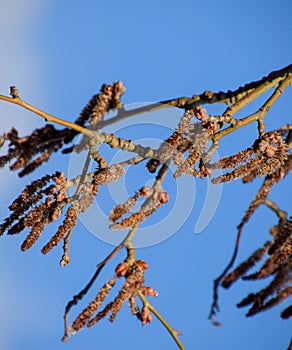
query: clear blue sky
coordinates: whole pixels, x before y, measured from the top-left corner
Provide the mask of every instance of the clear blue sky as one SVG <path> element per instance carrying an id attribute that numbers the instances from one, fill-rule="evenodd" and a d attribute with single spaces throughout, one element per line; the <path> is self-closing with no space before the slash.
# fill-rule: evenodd
<path id="1" fill-rule="evenodd" d="M 23 98 L 42 109 L 67 120 L 74 120 L 89 98 L 99 90 L 101 84 L 122 80 L 128 89 L 123 101 L 127 104 L 156 101 L 199 93 L 207 89 L 215 91 L 233 89 L 291 63 L 292 51 L 292 4 L 290 0 L 278 2 L 267 0 L 237 2 L 231 1 L 104 1 L 56 1 L 18 0 L 12 2 L 2 1 L 0 15 L 1 45 L 0 70 L 0 92 L 6 93 L 10 85 L 17 85 Z M 280 306 L 250 319 L 244 317 L 246 310 L 238 310 L 235 305 L 249 292 L 258 291 L 263 284 L 240 282 L 228 291 L 221 290 L 221 312 L 218 317 L 225 327 L 215 328 L 207 319 L 211 301 L 213 280 L 222 270 L 232 254 L 237 225 L 262 181 L 244 186 L 239 181 L 223 186 L 219 207 L 211 222 L 203 232 L 195 234 L 194 229 L 206 196 L 206 182 L 195 181 L 196 195 L 191 214 L 184 225 L 171 238 L 151 247 L 139 249 L 137 255 L 148 262 L 147 283 L 158 290 L 160 296 L 152 302 L 172 325 L 183 333 L 182 340 L 187 349 L 209 350 L 286 349 L 291 333 L 291 323 L 280 319 Z M 62 316 L 67 301 L 83 287 L 94 271 L 96 265 L 112 247 L 98 239 L 81 224 L 74 234 L 71 247 L 72 261 L 68 267 L 61 269 L 58 264 L 61 253 L 60 246 L 44 258 L 39 250 L 47 240 L 46 236 L 27 253 L 21 253 L 19 247 L 24 237 L 2 237 L 0 244 L 1 280 L 0 295 L 0 348 L 4 350 L 99 349 L 177 349 L 173 341 L 158 321 L 142 328 L 125 304 L 114 325 L 104 321 L 71 337 L 69 344 L 60 343 L 63 330 Z M 278 220 L 267 209 L 260 209 L 246 229 L 237 263 L 242 260 L 269 238 L 268 229 Z M 26 133 L 35 124 L 44 125 L 39 118 L 16 107 L 0 103 L 1 133 L 14 126 Z M 14 199 L 25 183 L 4 170 L 1 176 L 1 219 L 8 214 L 6 204 Z M 267 130 L 291 122 L 291 87 L 274 107 L 267 122 Z M 246 131 L 232 136 L 222 144 L 222 155 L 228 154 L 228 146 L 232 143 L 233 153 L 249 146 L 256 134 L 255 125 Z M 271 198 L 278 201 L 280 207 L 291 212 L 291 201 L 286 190 L 291 183 L 291 178 L 273 190 Z M 102 283 L 109 277 L 116 264 L 124 258 L 122 253 L 110 265 L 78 310 L 87 305 Z M 142 173 L 129 173 L 130 185 L 125 187 L 130 195 L 148 177 Z M 44 167 L 50 174 L 56 167 L 68 172 L 68 162 L 58 162 L 56 157 Z M 135 136 L 141 139 L 157 136 L 147 125 Z M 166 116 L 157 114 L 154 119 L 165 128 Z M 35 175 L 27 177 L 26 181 L 39 177 L 43 171 L 38 171 Z M 118 131 L 125 135 L 131 132 L 131 127 Z M 181 184 L 177 191 L 185 191 L 186 184 Z M 164 219 L 165 211 L 156 220 Z"/>

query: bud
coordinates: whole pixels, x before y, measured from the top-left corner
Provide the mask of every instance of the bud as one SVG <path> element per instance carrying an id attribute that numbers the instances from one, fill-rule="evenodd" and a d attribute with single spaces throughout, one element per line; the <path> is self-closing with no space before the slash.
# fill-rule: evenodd
<path id="1" fill-rule="evenodd" d="M 143 326 L 147 323 L 151 323 L 152 319 L 152 315 L 151 312 L 148 307 L 144 306 L 142 310 L 141 316 L 142 326 Z"/>
<path id="2" fill-rule="evenodd" d="M 149 187 L 145 186 L 141 188 L 140 191 L 141 195 L 145 197 L 145 198 L 149 198 L 152 194 L 153 193 L 153 189 Z"/>
<path id="3" fill-rule="evenodd" d="M 145 261 L 141 260 L 137 260 L 134 265 L 134 268 L 141 268 L 142 270 L 146 270 L 148 269 L 148 265 Z"/>
<path id="4" fill-rule="evenodd" d="M 149 296 L 153 296 L 157 297 L 158 295 L 158 293 L 154 288 L 146 286 L 143 286 L 143 287 L 142 291 L 144 295 Z"/>
<path id="5" fill-rule="evenodd" d="M 65 199 L 66 197 L 67 199 L 67 196 L 65 188 L 62 188 L 59 192 L 56 198 L 59 202 Z"/>
<path id="6" fill-rule="evenodd" d="M 115 273 L 117 277 L 122 277 L 126 275 L 129 269 L 129 267 L 127 263 L 126 262 L 122 262 L 124 263 L 120 263 L 117 267 L 116 266 Z"/>
<path id="7" fill-rule="evenodd" d="M 205 108 L 200 106 L 198 106 L 194 108 L 194 113 L 197 118 L 203 122 L 201 123 L 206 123 L 209 119 L 208 113 L 207 112 Z"/>
<path id="8" fill-rule="evenodd" d="M 54 198 L 50 197 L 49 196 L 46 200 L 46 204 L 49 208 L 54 201 Z"/>
<path id="9" fill-rule="evenodd" d="M 277 148 L 275 145 L 271 144 L 269 144 L 266 149 L 265 153 L 267 157 L 273 157 L 275 154 L 275 150 L 276 152 Z"/>
<path id="10" fill-rule="evenodd" d="M 66 177 L 64 173 L 65 172 L 61 172 L 57 171 L 53 177 L 53 179 L 56 183 L 56 184 L 60 185 L 64 183 L 66 181 Z"/>
<path id="11" fill-rule="evenodd" d="M 160 203 L 164 204 L 168 202 L 169 201 L 169 197 L 167 193 L 167 192 L 162 190 L 159 194 L 159 199 Z"/>
<path id="12" fill-rule="evenodd" d="M 120 81 L 118 81 L 114 83 L 114 87 L 115 93 L 122 95 L 123 94 L 126 92 L 126 88 L 122 82 Z"/>

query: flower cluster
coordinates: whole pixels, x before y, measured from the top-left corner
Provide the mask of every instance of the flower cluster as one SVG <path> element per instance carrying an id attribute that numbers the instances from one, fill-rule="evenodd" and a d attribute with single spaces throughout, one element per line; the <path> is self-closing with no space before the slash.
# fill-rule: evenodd
<path id="1" fill-rule="evenodd" d="M 61 150 L 64 145 L 71 143 L 78 133 L 74 130 L 67 128 L 57 130 L 52 124 L 46 124 L 44 127 L 34 130 L 31 135 L 23 137 L 19 137 L 17 130 L 13 128 L 1 138 L 1 144 L 9 141 L 8 150 L 8 154 L 0 157 L 0 168 L 14 160 L 14 163 L 9 167 L 13 171 L 19 170 L 19 176 L 22 177 L 32 172 L 43 163 L 49 160 L 52 154 Z M 122 94 L 126 91 L 122 82 L 118 81 L 111 85 L 104 84 L 101 89 L 100 93 L 93 96 L 77 118 L 75 124 L 95 130 L 98 124 L 109 110 L 119 108 L 123 105 L 120 100 Z M 74 147 L 63 149 L 62 153 L 69 153 L 73 150 L 78 151 L 88 148 L 88 137 L 84 137 L 79 144 Z"/>
<path id="2" fill-rule="evenodd" d="M 240 264 L 237 268 L 227 275 L 222 283 L 223 287 L 228 288 L 238 279 L 242 277 L 243 280 L 256 280 L 271 277 L 273 278 L 269 285 L 258 292 L 250 294 L 238 304 L 238 307 L 251 306 L 246 316 L 251 316 L 257 313 L 273 307 L 289 297 L 292 293 L 292 218 L 288 219 L 280 220 L 278 225 L 270 231 L 274 236 L 272 240 L 268 242 L 261 248 L 256 251 L 247 260 Z M 258 272 L 247 275 L 247 272 L 255 265 L 264 258 L 266 259 Z M 281 316 L 286 319 L 292 316 L 292 308 L 290 306 L 283 310 Z"/>
<path id="3" fill-rule="evenodd" d="M 128 301 L 132 310 L 132 314 L 138 317 L 143 325 L 152 321 L 152 315 L 148 307 L 144 305 L 141 310 L 136 303 L 136 299 L 139 295 L 139 293 L 149 296 L 157 296 L 158 294 L 153 288 L 144 285 L 144 272 L 149 268 L 146 262 L 142 260 L 137 260 L 131 265 L 126 261 L 122 262 L 116 267 L 114 276 L 107 282 L 104 285 L 98 292 L 94 299 L 75 319 L 69 329 L 69 333 L 73 334 L 82 329 L 86 325 L 90 327 L 97 323 L 100 320 L 110 314 L 109 321 L 114 322 L 118 313 L 125 302 Z M 104 306 L 102 310 L 97 311 L 107 297 L 119 278 L 124 278 L 125 280 L 120 290 L 115 298 Z"/>
<path id="4" fill-rule="evenodd" d="M 281 134 L 277 132 L 269 132 L 264 134 L 258 139 L 254 143 L 252 147 L 240 152 L 235 155 L 223 158 L 211 165 L 213 169 L 230 169 L 235 168 L 232 172 L 228 172 L 222 175 L 212 179 L 212 182 L 216 184 L 223 182 L 231 181 L 239 178 L 243 178 L 244 182 L 250 181 L 257 175 L 261 177 L 272 174 L 273 173 L 283 166 L 289 154 L 289 149 L 287 145 L 283 140 Z"/>
<path id="5" fill-rule="evenodd" d="M 213 134 L 218 128 L 217 123 L 214 118 L 208 116 L 206 109 L 200 106 L 195 108 L 192 110 L 187 110 L 182 116 L 176 129 L 172 135 L 162 143 L 157 152 L 157 157 L 148 161 L 147 168 L 150 172 L 155 172 L 160 164 L 164 162 L 168 159 L 172 159 L 177 168 L 174 174 L 175 179 L 184 173 L 193 176 L 205 177 L 209 174 L 207 170 L 207 164 L 204 164 L 203 157 L 206 151 L 207 144 L 210 141 Z M 196 116 L 200 121 L 200 123 L 196 123 L 192 121 L 193 116 Z M 199 165 L 199 169 L 197 169 L 197 164 Z"/>
<path id="6" fill-rule="evenodd" d="M 277 169 L 276 171 L 271 174 L 266 176 L 264 180 L 262 185 L 256 194 L 255 199 L 250 203 L 249 207 L 245 213 L 239 226 L 240 227 L 246 223 L 247 223 L 251 216 L 260 205 L 262 204 L 269 194 L 273 186 L 279 182 L 281 180 L 286 177 L 292 168 L 292 155 L 289 155 L 285 161 L 282 167 Z"/>
<path id="7" fill-rule="evenodd" d="M 19 138 L 17 130 L 13 128 L 6 134 L 4 134 L 3 139 L 9 142 L 8 154 L 0 157 L 0 167 L 3 167 L 14 159 L 14 163 L 10 166 L 10 170 L 14 171 L 19 170 L 19 176 L 22 177 L 32 172 L 43 163 L 49 160 L 51 154 L 60 150 L 63 145 L 63 141 L 66 136 L 69 129 L 56 130 L 54 126 L 50 124 L 48 124 L 42 128 L 36 129 L 30 136 L 20 137 Z"/>
<path id="8" fill-rule="evenodd" d="M 111 212 L 109 218 L 114 223 L 110 226 L 112 230 L 119 229 L 124 229 L 135 226 L 136 224 L 140 223 L 156 211 L 161 206 L 169 201 L 169 196 L 165 191 L 161 189 L 155 190 L 152 188 L 144 186 L 132 197 L 129 198 L 126 202 L 119 205 L 114 208 Z M 125 218 L 120 221 L 116 222 L 122 216 L 130 211 L 133 207 L 137 201 L 140 196 L 142 196 L 148 199 L 139 211 L 136 212 Z"/>
<path id="9" fill-rule="evenodd" d="M 106 113 L 117 108 L 121 108 L 122 104 L 120 100 L 121 96 L 125 93 L 126 89 L 122 82 L 118 81 L 113 83 L 113 85 L 104 84 L 101 88 L 100 93 L 95 95 L 90 99 L 88 103 L 84 108 L 75 123 L 82 126 L 85 126 L 92 130 L 96 130 L 99 128 L 99 124 L 103 119 Z M 80 143 L 62 152 L 66 153 L 73 151 L 80 152 L 89 147 L 89 138 L 85 135 L 80 142 Z M 73 130 L 71 130 L 65 141 L 70 143 L 77 133 Z"/>
<path id="10" fill-rule="evenodd" d="M 205 108 L 201 106 L 198 106 L 194 108 L 194 113 L 197 119 L 201 121 L 201 125 L 206 129 L 213 133 L 219 130 L 219 127 L 218 118 L 210 116 L 208 114 Z"/>
<path id="11" fill-rule="evenodd" d="M 34 181 L 29 185 L 25 187 L 21 194 L 13 202 L 9 207 L 12 212 L 10 216 L 6 218 L 0 226 L 0 234 L 3 234 L 6 230 L 8 234 L 14 234 L 19 233 L 27 227 L 32 228 L 32 236 L 37 237 L 36 232 L 42 231 L 42 228 L 48 223 L 56 220 L 58 216 L 58 212 L 61 211 L 67 200 L 65 191 L 66 187 L 66 179 L 64 173 L 57 172 L 53 175 L 47 175 L 38 180 Z M 23 245 L 23 250 L 27 249 L 35 242 L 28 239 L 27 243 Z M 37 205 L 45 195 L 47 197 L 46 201 Z M 54 185 L 46 186 L 50 181 L 55 181 Z"/>
<path id="12" fill-rule="evenodd" d="M 267 199 L 272 187 L 286 176 L 292 168 L 292 156 L 289 155 L 281 168 L 278 169 L 271 174 L 266 176 L 262 185 L 256 194 L 255 199 L 250 204 L 237 228 L 237 236 L 235 248 L 231 260 L 220 276 L 214 281 L 213 294 L 213 301 L 209 317 L 212 322 L 216 325 L 220 325 L 220 323 L 214 319 L 214 316 L 218 310 L 218 288 L 221 283 L 223 287 L 227 288 L 240 277 L 245 275 L 253 266 L 265 257 L 267 253 L 274 254 L 275 246 L 278 249 L 283 242 L 280 237 L 284 234 L 280 234 L 275 240 L 275 242 L 267 242 L 264 246 L 259 249 L 249 258 L 245 261 L 236 269 L 227 275 L 227 272 L 232 268 L 239 249 L 240 241 L 244 226 L 259 207 L 262 204 L 267 203 Z M 274 263 L 276 262 L 281 264 L 281 257 L 283 258 L 282 263 L 287 257 L 287 255 L 291 254 L 291 247 L 289 242 L 288 248 L 286 247 L 282 252 L 282 249 L 279 250 L 280 256 L 275 255 L 268 259 L 262 268 L 260 273 L 255 274 L 256 277 L 269 275 L 278 271 L 279 267 L 275 267 Z M 283 218 L 281 218 L 279 225 L 272 231 L 275 236 L 281 227 Z M 279 300 L 283 300 L 283 295 L 282 296 Z M 273 246 L 272 250 L 268 250 Z M 252 275 L 249 279 L 253 279 Z M 282 266 L 286 266 L 286 263 Z"/>
<path id="13" fill-rule="evenodd" d="M 44 255 L 50 251 L 60 242 L 70 236 L 77 223 L 78 216 L 92 205 L 97 194 L 99 186 L 117 181 L 124 173 L 124 169 L 119 164 L 115 164 L 96 171 L 87 177 L 87 182 L 83 183 L 78 197 L 74 196 L 68 197 L 67 192 L 68 188 L 75 185 L 76 180 L 67 180 L 63 172 L 57 172 L 52 175 L 47 175 L 25 187 L 21 194 L 14 201 L 9 207 L 12 212 L 10 216 L 6 218 L 0 226 L 0 235 L 7 231 L 9 235 L 17 234 L 29 228 L 30 232 L 22 244 L 21 249 L 23 251 L 30 249 L 35 242 L 40 238 L 41 234 L 47 225 L 59 219 L 66 206 L 69 205 L 64 218 L 63 223 L 59 226 L 57 231 L 43 247 L 41 251 Z M 64 259 L 68 262 L 70 261 L 66 253 Z M 64 243 L 64 252 L 67 248 Z M 63 266 L 64 262 L 62 259 L 61 263 Z"/>

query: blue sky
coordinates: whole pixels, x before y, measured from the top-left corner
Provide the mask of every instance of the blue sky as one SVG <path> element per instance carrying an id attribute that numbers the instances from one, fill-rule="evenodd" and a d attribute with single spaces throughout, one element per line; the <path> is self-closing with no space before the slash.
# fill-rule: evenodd
<path id="1" fill-rule="evenodd" d="M 13 2 L 2 1 L 0 15 L 1 45 L 0 70 L 0 92 L 6 94 L 10 85 L 16 85 L 24 99 L 58 117 L 73 121 L 90 97 L 97 92 L 102 84 L 122 80 L 128 89 L 123 99 L 125 104 L 152 102 L 201 92 L 207 89 L 216 91 L 234 89 L 291 63 L 292 47 L 291 1 L 247 1 L 236 4 L 232 1 L 148 1 L 143 3 L 134 1 L 54 1 L 18 0 Z M 286 349 L 291 331 L 291 323 L 282 321 L 279 316 L 281 308 L 277 308 L 249 319 L 244 316 L 246 310 L 238 310 L 235 305 L 249 292 L 260 290 L 261 284 L 240 282 L 228 291 L 221 290 L 221 312 L 218 317 L 225 327 L 215 328 L 207 319 L 211 301 L 213 279 L 221 272 L 232 253 L 237 225 L 262 181 L 243 186 L 240 181 L 223 186 L 219 207 L 206 229 L 198 235 L 193 231 L 203 206 L 207 188 L 206 182 L 196 180 L 191 194 L 194 198 L 190 215 L 179 212 L 175 215 L 186 215 L 186 223 L 167 240 L 150 247 L 138 249 L 137 256 L 148 262 L 147 283 L 158 290 L 160 296 L 152 302 L 172 325 L 183 333 L 182 340 L 187 349 Z M 125 304 L 114 325 L 105 320 L 91 329 L 83 331 L 71 338 L 69 344 L 61 344 L 63 311 L 67 301 L 83 287 L 94 271 L 96 265 L 111 249 L 110 245 L 95 237 L 81 222 L 72 239 L 71 254 L 72 261 L 68 267 L 61 269 L 58 264 L 61 253 L 59 246 L 44 258 L 40 252 L 46 237 L 25 254 L 18 249 L 24 237 L 2 237 L 0 247 L 1 276 L 0 301 L 0 346 L 2 350 L 103 348 L 112 349 L 177 349 L 163 327 L 156 320 L 142 328 Z M 153 142 L 175 124 L 177 116 L 168 112 L 131 120 L 130 124 L 114 126 L 119 134 L 141 140 Z M 55 157 L 45 167 L 23 181 L 1 169 L 1 219 L 8 214 L 6 204 L 13 200 L 26 183 L 46 172 L 51 173 L 57 168 L 68 173 L 70 158 L 60 161 Z M 237 262 L 242 260 L 269 238 L 268 229 L 278 220 L 267 209 L 261 208 L 246 228 Z M 35 126 L 44 125 L 42 120 L 28 112 L 0 102 L 2 132 L 14 125 L 25 134 Z M 291 86 L 272 109 L 266 123 L 268 131 L 291 121 L 291 112 L 288 107 L 291 97 Z M 233 153 L 249 146 L 257 135 L 254 125 L 222 141 L 221 156 Z M 126 197 L 151 178 L 141 167 L 138 172 L 128 173 L 129 183 L 121 185 Z M 273 190 L 271 198 L 277 201 L 280 207 L 291 213 L 291 203 L 287 194 L 291 178 Z M 78 310 L 87 305 L 119 261 L 125 259 L 122 253 L 110 264 Z M 153 227 L 173 210 L 181 209 L 175 200 L 148 225 Z M 175 191 L 174 182 L 169 176 L 166 183 L 174 197 L 185 191 L 186 183 L 181 183 Z M 210 113 L 223 111 L 224 106 L 209 108 Z M 253 111 L 261 104 L 254 104 L 245 113 Z M 115 196 L 119 195 L 118 188 L 111 188 Z M 98 208 L 107 211 L 107 202 Z M 166 222 L 165 227 L 174 225 Z"/>

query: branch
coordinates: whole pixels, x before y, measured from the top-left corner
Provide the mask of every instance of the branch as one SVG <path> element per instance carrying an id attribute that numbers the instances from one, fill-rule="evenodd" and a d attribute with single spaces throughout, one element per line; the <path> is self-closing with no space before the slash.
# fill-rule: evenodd
<path id="1" fill-rule="evenodd" d="M 245 126 L 255 121 L 259 121 L 259 123 L 263 124 L 263 119 L 266 114 L 270 109 L 275 102 L 281 95 L 288 86 L 292 84 L 292 74 L 288 74 L 287 77 L 280 81 L 279 85 L 274 92 L 270 98 L 260 107 L 258 111 L 248 116 L 238 120 L 236 120 L 234 124 L 227 128 L 219 132 L 215 135 L 214 140 L 217 141 L 228 134 L 232 133 L 235 130 Z M 264 85 L 260 86 L 242 99 L 236 103 L 230 108 L 225 111 L 223 115 L 228 115 L 228 117 L 232 117 L 234 114 L 257 98 L 265 92 L 271 87 Z M 263 126 L 262 124 L 259 131 L 263 132 Z"/>
<path id="2" fill-rule="evenodd" d="M 166 108 L 173 107 L 184 109 L 188 110 L 200 105 L 208 104 L 223 103 L 227 105 L 230 105 L 241 100 L 255 90 L 259 91 L 258 88 L 262 87 L 262 93 L 278 85 L 280 81 L 284 79 L 288 73 L 292 73 L 292 64 L 277 71 L 273 71 L 266 77 L 264 77 L 258 81 L 249 83 L 233 91 L 222 92 L 222 91 L 217 92 L 206 91 L 199 95 L 195 95 L 190 98 L 186 97 L 181 97 L 162 101 L 137 108 L 127 111 L 123 109 L 119 109 L 117 116 L 99 123 L 98 127 L 101 128 L 107 126 L 124 119 L 134 116 L 149 112 L 151 112 Z"/>
<path id="3" fill-rule="evenodd" d="M 65 126 L 85 135 L 89 137 L 92 137 L 95 133 L 92 131 L 82 127 L 78 125 L 53 116 L 43 111 L 24 101 L 18 96 L 18 92 L 16 88 L 12 86 L 11 89 L 10 87 L 12 97 L 7 96 L 3 95 L 0 94 L 0 100 L 4 100 L 4 101 L 19 105 L 20 106 L 42 117 L 47 121 L 55 123 L 61 125 Z"/>

